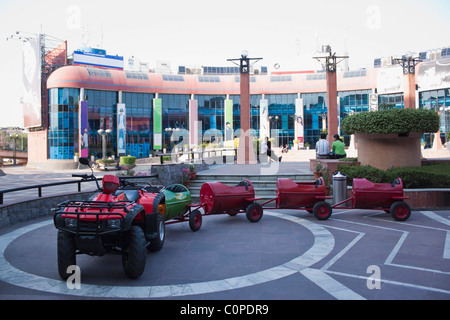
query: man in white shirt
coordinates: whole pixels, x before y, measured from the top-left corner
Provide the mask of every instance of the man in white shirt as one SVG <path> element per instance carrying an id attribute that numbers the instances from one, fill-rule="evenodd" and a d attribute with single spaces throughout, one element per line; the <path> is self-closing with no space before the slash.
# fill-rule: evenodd
<path id="1" fill-rule="evenodd" d="M 320 135 L 321 139 L 316 143 L 316 159 L 325 159 L 329 158 L 330 148 L 329 143 L 326 139 L 327 134 L 323 133 Z"/>

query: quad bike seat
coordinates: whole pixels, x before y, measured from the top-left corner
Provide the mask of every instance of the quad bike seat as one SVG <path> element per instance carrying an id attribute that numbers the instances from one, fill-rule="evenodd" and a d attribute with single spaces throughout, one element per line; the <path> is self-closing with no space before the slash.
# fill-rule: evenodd
<path id="1" fill-rule="evenodd" d="M 125 195 L 124 201 L 135 201 L 139 198 L 139 194 L 138 190 L 119 190 L 114 193 L 115 196 L 121 195 L 119 194 L 124 193 Z"/>

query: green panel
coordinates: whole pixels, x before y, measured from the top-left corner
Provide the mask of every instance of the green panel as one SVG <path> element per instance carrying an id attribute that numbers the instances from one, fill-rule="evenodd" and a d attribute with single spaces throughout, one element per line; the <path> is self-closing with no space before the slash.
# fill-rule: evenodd
<path id="1" fill-rule="evenodd" d="M 162 148 L 162 104 L 161 99 L 157 98 L 153 99 L 153 129 L 154 149 L 157 150 L 161 150 Z"/>
<path id="2" fill-rule="evenodd" d="M 233 101 L 231 100 L 225 100 L 224 103 L 225 113 L 224 111 L 225 119 L 225 123 L 229 122 L 230 124 L 231 129 L 233 129 Z"/>

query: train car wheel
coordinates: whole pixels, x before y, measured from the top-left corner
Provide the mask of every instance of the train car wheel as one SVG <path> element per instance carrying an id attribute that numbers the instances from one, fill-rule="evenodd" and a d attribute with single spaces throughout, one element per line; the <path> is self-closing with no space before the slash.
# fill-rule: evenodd
<path id="1" fill-rule="evenodd" d="M 411 213 L 411 210 L 409 206 L 406 202 L 402 201 L 397 201 L 391 205 L 390 211 L 391 215 L 395 220 L 400 221 L 404 221 L 408 219 Z"/>
<path id="2" fill-rule="evenodd" d="M 195 210 L 191 212 L 189 216 L 189 227 L 190 227 L 192 231 L 196 232 L 197 231 L 201 228 L 202 222 L 202 216 L 199 210 Z"/>
<path id="3" fill-rule="evenodd" d="M 313 213 L 315 217 L 319 220 L 326 220 L 330 217 L 332 213 L 332 209 L 330 204 L 324 201 L 320 201 L 315 204 L 313 208 Z"/>
<path id="4" fill-rule="evenodd" d="M 256 222 L 257 222 L 262 218 L 263 214 L 263 210 L 262 206 L 258 203 L 251 203 L 246 209 L 246 216 L 249 221 L 253 223 Z"/>

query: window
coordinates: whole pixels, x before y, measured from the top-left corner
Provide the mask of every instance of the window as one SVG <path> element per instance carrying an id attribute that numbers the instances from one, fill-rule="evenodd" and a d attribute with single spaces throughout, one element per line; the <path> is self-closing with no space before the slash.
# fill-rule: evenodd
<path id="1" fill-rule="evenodd" d="M 91 76 L 102 77 L 110 78 L 112 77 L 110 72 L 107 70 L 98 68 L 90 67 L 86 67 L 86 71 L 87 70 L 89 75 Z"/>
<path id="2" fill-rule="evenodd" d="M 292 81 L 292 77 L 289 75 L 285 75 L 281 76 L 271 76 L 270 79 L 271 82 L 283 82 Z"/>
<path id="3" fill-rule="evenodd" d="M 307 74 L 307 76 L 306 80 L 310 81 L 311 80 L 325 80 L 326 78 L 326 73 L 316 73 L 314 74 Z"/>
<path id="4" fill-rule="evenodd" d="M 198 76 L 199 82 L 218 82 L 216 83 L 220 82 L 220 78 L 217 76 Z"/>
<path id="5" fill-rule="evenodd" d="M 181 75 L 171 75 L 163 74 L 162 77 L 164 81 L 176 81 L 180 82 L 184 81 L 184 77 Z"/>
<path id="6" fill-rule="evenodd" d="M 149 80 L 148 75 L 146 73 L 133 71 L 125 71 L 126 77 L 129 79 Z"/>
<path id="7" fill-rule="evenodd" d="M 362 70 L 351 71 L 345 72 L 343 78 L 363 77 L 367 76 L 366 75 L 366 70 L 364 69 L 360 69 Z"/>

